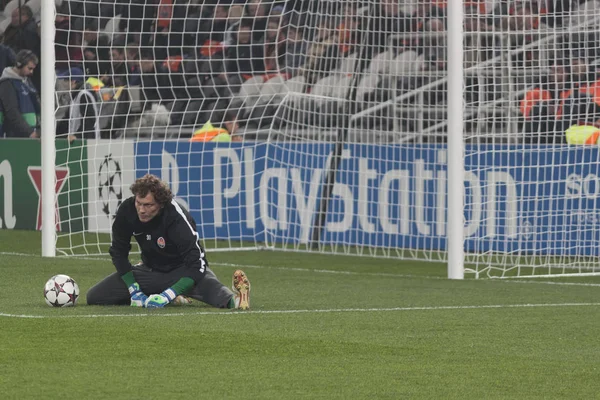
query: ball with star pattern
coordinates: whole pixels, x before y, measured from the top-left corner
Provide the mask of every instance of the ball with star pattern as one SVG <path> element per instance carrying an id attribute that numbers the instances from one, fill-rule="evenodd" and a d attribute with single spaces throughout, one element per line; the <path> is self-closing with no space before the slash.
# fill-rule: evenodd
<path id="1" fill-rule="evenodd" d="M 47 281 L 44 287 L 44 297 L 47 304 L 53 307 L 69 307 L 75 305 L 79 296 L 79 288 L 76 282 L 70 277 L 64 274 L 60 274 L 52 277 Z"/>

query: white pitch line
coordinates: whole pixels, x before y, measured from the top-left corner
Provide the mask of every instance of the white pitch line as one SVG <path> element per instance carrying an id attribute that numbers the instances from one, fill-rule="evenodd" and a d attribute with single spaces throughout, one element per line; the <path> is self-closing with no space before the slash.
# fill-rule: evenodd
<path id="1" fill-rule="evenodd" d="M 68 315 L 50 316 L 0 313 L 0 317 L 32 319 L 71 318 L 94 318 L 149 317 L 168 317 L 218 315 L 236 316 L 260 314 L 302 314 L 335 313 L 362 312 L 390 312 L 429 311 L 452 310 L 471 310 L 494 309 L 529 308 L 547 308 L 570 307 L 593 307 L 600 306 L 600 303 L 555 303 L 545 304 L 511 304 L 489 305 L 453 306 L 432 306 L 410 307 L 376 308 L 323 309 L 309 310 L 310 309 L 288 310 L 269 310 L 240 312 L 234 311 L 217 311 L 213 312 L 207 311 L 202 312 L 176 313 L 154 313 L 132 314 L 101 314 L 79 315 Z"/>
<path id="2" fill-rule="evenodd" d="M 212 266 L 221 266 L 237 268 L 265 269 L 314 273 L 319 273 L 345 275 L 385 277 L 414 279 L 433 280 L 448 280 L 448 278 L 440 276 L 428 276 L 409 274 L 378 273 L 372 272 L 363 272 L 336 270 L 302 268 L 294 267 L 279 267 L 259 265 L 229 263 L 217 262 L 208 262 Z M 533 284 L 546 285 L 569 286 L 596 287 L 600 287 L 600 283 L 564 282 L 533 280 L 522 280 L 517 278 L 513 279 L 481 279 L 480 282 L 500 282 L 514 284 Z M 86 257 L 72 256 L 76 259 L 81 260 L 111 262 L 111 258 L 106 258 L 102 256 L 94 257 Z M 40 256 L 26 253 L 0 252 L 0 256 L 5 255 L 32 257 L 40 257 Z M 73 258 L 70 256 L 58 256 L 55 258 Z M 477 281 L 474 279 L 468 279 L 472 281 Z"/>

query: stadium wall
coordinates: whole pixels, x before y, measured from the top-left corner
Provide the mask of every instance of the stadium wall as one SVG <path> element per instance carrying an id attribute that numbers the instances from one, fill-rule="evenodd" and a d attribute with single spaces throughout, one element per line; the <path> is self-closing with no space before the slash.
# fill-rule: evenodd
<path id="1" fill-rule="evenodd" d="M 223 239 L 236 238 L 270 244 L 301 244 L 309 241 L 327 164 L 333 148 L 330 143 L 294 143 L 290 144 L 256 143 L 192 143 L 176 141 L 89 142 L 58 153 L 69 155 L 57 160 L 59 228 L 64 231 L 109 232 L 113 216 L 120 202 L 129 195 L 129 184 L 149 171 L 168 181 L 176 197 L 189 208 L 198 225 L 201 237 Z M 466 147 L 466 179 L 466 251 L 516 252 L 597 256 L 600 237 L 600 175 L 597 148 L 541 146 L 529 147 L 493 146 Z M 441 250 L 446 248 L 446 149 L 445 145 L 401 146 L 357 145 L 346 146 L 321 241 L 334 244 Z M 0 152 L 0 213 L 2 229 L 39 229 L 39 196 L 36 192 L 35 170 L 39 168 L 39 141 L 5 140 Z"/>

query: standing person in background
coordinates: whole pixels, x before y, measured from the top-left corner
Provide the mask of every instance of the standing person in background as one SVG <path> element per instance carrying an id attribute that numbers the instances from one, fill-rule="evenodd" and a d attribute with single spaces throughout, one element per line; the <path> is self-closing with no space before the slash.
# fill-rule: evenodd
<path id="1" fill-rule="evenodd" d="M 222 284 L 208 266 L 204 250 L 200 245 L 195 222 L 188 211 L 173 199 L 173 195 L 167 184 L 154 175 L 149 174 L 137 179 L 130 189 L 134 195 L 120 205 L 112 227 L 112 244 L 109 251 L 117 271 L 110 275 L 90 289 L 87 294 L 87 303 L 91 305 L 127 305 L 150 308 L 163 307 L 170 303 L 185 304 L 189 301 L 181 295 L 186 295 L 218 308 L 241 309 L 249 309 L 250 284 L 244 272 L 238 269 L 233 273 L 232 291 Z M 141 250 L 142 262 L 133 266 L 129 262 L 132 235 L 137 240 Z"/>
<path id="2" fill-rule="evenodd" d="M 16 57 L 16 62 L 14 67 L 6 67 L 3 72 L 0 78 L 0 137 L 7 137 L 40 138 L 39 133 L 37 131 L 41 110 L 37 92 L 29 80 L 38 64 L 39 61 L 36 55 L 30 50 L 21 50 Z"/>
<path id="3" fill-rule="evenodd" d="M 11 17 L 11 22 L 2 36 L 2 44 L 8 46 L 16 53 L 22 50 L 31 50 L 38 58 L 38 65 L 41 52 L 41 40 L 38 32 L 38 28 L 30 6 L 24 5 L 13 10 Z M 38 92 L 41 90 L 41 75 L 38 67 L 31 78 L 33 83 Z"/>

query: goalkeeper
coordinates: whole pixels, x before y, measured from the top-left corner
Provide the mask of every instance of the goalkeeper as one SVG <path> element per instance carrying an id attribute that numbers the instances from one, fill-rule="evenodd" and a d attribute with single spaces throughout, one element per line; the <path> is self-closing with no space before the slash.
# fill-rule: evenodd
<path id="1" fill-rule="evenodd" d="M 232 291 L 220 282 L 213 272 L 209 269 L 204 250 L 199 243 L 195 222 L 187 210 L 175 201 L 172 193 L 166 184 L 154 175 L 148 174 L 136 180 L 130 188 L 134 196 L 127 199 L 120 205 L 112 226 L 112 244 L 109 251 L 117 271 L 96 284 L 87 292 L 87 303 L 91 305 L 126 305 L 151 308 L 162 307 L 170 303 L 183 304 L 189 303 L 188 296 L 218 308 L 249 309 L 250 284 L 244 272 L 240 270 L 235 271 L 233 276 Z M 132 235 L 141 249 L 142 262 L 132 266 L 129 261 Z"/>

